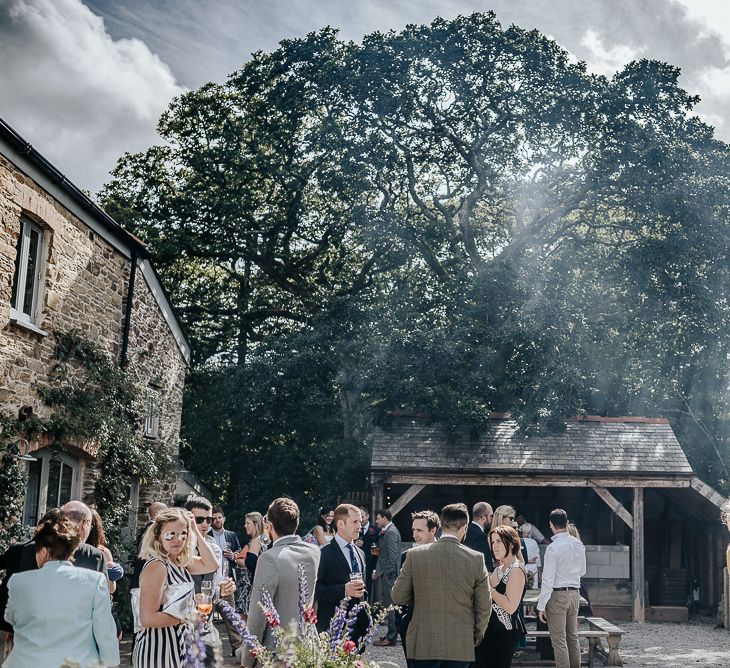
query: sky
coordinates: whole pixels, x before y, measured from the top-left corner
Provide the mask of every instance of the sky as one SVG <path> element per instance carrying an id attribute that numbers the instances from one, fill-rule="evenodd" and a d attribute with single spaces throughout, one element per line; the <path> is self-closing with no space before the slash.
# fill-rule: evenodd
<path id="1" fill-rule="evenodd" d="M 477 11 L 493 10 L 504 27 L 513 24 L 543 31 L 595 72 L 610 76 L 633 59 L 646 57 L 669 62 L 682 68 L 681 86 L 703 99 L 695 111 L 727 142 L 730 135 L 730 0 L 496 0 L 492 2 L 455 0 L 0 0 L 0 116 L 79 187 L 94 193 L 109 179 L 109 171 L 124 152 L 139 151 L 159 142 L 155 129 L 160 115 L 175 96 L 211 81 L 222 82 L 257 50 L 273 51 L 280 40 L 304 35 L 328 25 L 338 28 L 343 39 L 359 41 L 368 32 L 402 29 L 408 23 L 429 23 L 437 16 L 448 18 Z"/>

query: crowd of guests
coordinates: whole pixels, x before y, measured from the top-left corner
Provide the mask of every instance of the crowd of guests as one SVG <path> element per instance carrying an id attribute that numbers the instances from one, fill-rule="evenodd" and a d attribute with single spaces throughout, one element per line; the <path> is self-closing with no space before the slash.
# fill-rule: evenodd
<path id="1" fill-rule="evenodd" d="M 447 666 L 508 667 L 525 631 L 522 599 L 529 584 L 543 587 L 536 608 L 537 617 L 548 624 L 558 667 L 579 666 L 577 622 L 580 580 L 585 571 L 585 552 L 579 538 L 570 535 L 567 514 L 558 508 L 550 515 L 551 542 L 511 506 L 492 507 L 484 501 L 474 505 L 470 517 L 465 504 L 449 504 L 438 514 L 428 509 L 411 515 L 414 547 L 402 553 L 401 536 L 388 509 L 376 509 L 372 522 L 369 509 L 349 504 L 321 508 L 315 525 L 301 537 L 297 504 L 289 498 L 274 499 L 264 515 L 254 511 L 245 516 L 243 544 L 225 525 L 225 513 L 200 496 L 176 508 L 157 501 L 149 506 L 149 523 L 139 532 L 131 574 L 131 598 L 134 621 L 133 665 L 138 668 L 183 668 L 185 661 L 184 621 L 198 608 L 200 638 L 207 647 L 210 666 L 223 649 L 213 618 L 229 604 L 246 620 L 249 631 L 270 648 L 274 641 L 260 606 L 264 589 L 272 598 L 284 626 L 299 615 L 299 568 L 311 585 L 309 606 L 315 605 L 318 631 L 325 631 L 343 598 L 351 609 L 363 600 L 401 607 L 388 613 L 386 629 L 375 645 L 396 646 L 399 635 L 410 666 Z M 83 666 L 95 662 L 108 666 L 118 665 L 120 629 L 110 599 L 124 570 L 107 547 L 100 515 L 80 502 L 74 501 L 48 512 L 39 522 L 32 541 L 12 546 L 0 559 L 6 577 L 0 587 L 1 625 L 6 634 L 4 666 L 59 666 L 69 657 Z M 229 650 L 246 667 L 256 662 L 225 613 L 220 615 L 228 630 Z M 369 614 L 361 607 L 350 637 L 359 644 L 369 626 Z M 540 543 L 548 543 L 543 565 L 540 559 Z"/>

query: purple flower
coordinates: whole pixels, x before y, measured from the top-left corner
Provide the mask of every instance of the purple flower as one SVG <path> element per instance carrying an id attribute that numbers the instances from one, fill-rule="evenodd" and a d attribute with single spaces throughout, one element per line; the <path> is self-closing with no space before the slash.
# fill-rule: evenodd
<path id="1" fill-rule="evenodd" d="M 207 659 L 207 649 L 202 639 L 202 634 L 204 630 L 204 625 L 201 618 L 193 615 L 184 625 L 183 638 L 184 636 L 185 660 L 184 668 L 204 668 L 206 657 Z"/>

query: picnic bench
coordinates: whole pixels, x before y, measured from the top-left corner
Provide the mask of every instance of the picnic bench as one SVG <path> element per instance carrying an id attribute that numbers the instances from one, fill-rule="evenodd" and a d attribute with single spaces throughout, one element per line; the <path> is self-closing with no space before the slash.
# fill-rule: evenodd
<path id="1" fill-rule="evenodd" d="M 594 653 L 603 638 L 608 639 L 609 633 L 595 629 L 581 630 L 578 633 L 579 638 L 588 638 L 588 648 L 587 663 L 581 664 L 592 668 L 593 664 Z M 513 665 L 526 666 L 555 666 L 554 660 L 528 659 L 523 660 L 517 659 L 513 662 Z M 531 630 L 527 629 L 527 638 L 541 638 L 550 639 L 550 633 L 546 630 Z"/>
<path id="2" fill-rule="evenodd" d="M 606 656 L 608 666 L 624 666 L 619 653 L 619 645 L 624 631 L 619 627 L 600 617 L 588 617 L 586 618 L 579 618 L 579 620 L 583 619 L 588 623 L 590 630 L 601 631 L 607 633 L 606 639 L 609 650 L 605 651 L 600 639 L 593 640 L 589 640 L 590 643 L 595 645 L 594 649 Z"/>

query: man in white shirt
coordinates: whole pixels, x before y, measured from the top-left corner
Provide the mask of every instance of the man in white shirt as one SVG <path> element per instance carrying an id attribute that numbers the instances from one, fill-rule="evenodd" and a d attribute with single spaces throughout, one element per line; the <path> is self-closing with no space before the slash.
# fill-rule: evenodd
<path id="1" fill-rule="evenodd" d="M 567 531 L 568 520 L 566 511 L 556 508 L 550 515 L 550 528 L 554 535 L 545 553 L 541 592 L 537 604 L 538 616 L 542 622 L 547 622 L 555 655 L 556 668 L 580 668 L 580 648 L 578 634 L 577 621 L 580 598 L 579 591 L 581 578 L 586 572 L 585 548 L 579 540 L 569 535 Z"/>
<path id="2" fill-rule="evenodd" d="M 530 537 L 532 525 L 525 522 L 520 527 L 520 532 L 526 548 L 527 556 L 527 562 L 525 566 L 526 571 L 534 573 L 533 588 L 539 587 L 539 570 L 541 566 L 541 559 L 539 546 L 537 541 Z"/>

